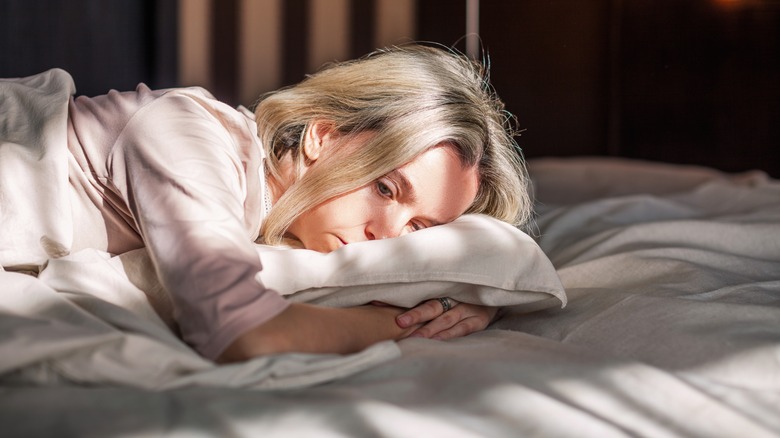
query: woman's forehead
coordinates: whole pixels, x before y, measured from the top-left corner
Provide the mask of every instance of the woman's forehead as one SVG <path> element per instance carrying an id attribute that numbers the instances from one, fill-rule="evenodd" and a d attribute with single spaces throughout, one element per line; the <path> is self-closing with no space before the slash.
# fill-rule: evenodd
<path id="1" fill-rule="evenodd" d="M 435 147 L 425 152 L 410 162 L 390 173 L 409 194 L 409 203 L 414 205 L 422 211 L 433 221 L 440 223 L 446 223 L 463 214 L 473 202 L 477 193 L 479 179 L 476 166 L 464 167 L 458 155 L 451 147 Z"/>

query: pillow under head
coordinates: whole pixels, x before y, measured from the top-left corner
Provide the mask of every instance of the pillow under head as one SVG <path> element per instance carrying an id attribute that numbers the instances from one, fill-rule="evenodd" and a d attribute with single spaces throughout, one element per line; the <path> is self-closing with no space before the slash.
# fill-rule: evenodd
<path id="1" fill-rule="evenodd" d="M 261 283 L 294 301 L 312 303 L 335 307 L 345 307 L 365 304 L 375 300 L 403 307 L 411 307 L 427 299 L 447 296 L 461 302 L 493 306 L 505 306 L 531 303 L 556 297 L 564 307 L 567 300 L 564 289 L 552 264 L 533 239 L 513 226 L 484 215 L 465 215 L 450 223 L 422 230 L 396 238 L 348 244 L 328 254 L 302 249 L 284 249 L 262 245 L 257 246 L 263 267 L 256 277 Z"/>

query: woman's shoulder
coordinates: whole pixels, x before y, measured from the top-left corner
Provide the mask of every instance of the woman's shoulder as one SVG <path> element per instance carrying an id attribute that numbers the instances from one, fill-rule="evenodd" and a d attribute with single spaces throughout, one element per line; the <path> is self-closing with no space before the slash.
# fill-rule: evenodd
<path id="1" fill-rule="evenodd" d="M 223 128 L 232 133 L 243 133 L 256 137 L 256 128 L 254 115 L 243 107 L 234 107 L 215 98 L 207 89 L 198 86 L 161 89 L 151 89 L 144 84 L 140 84 L 132 94 L 138 106 L 136 112 L 147 112 L 145 118 L 159 121 L 163 123 L 178 120 L 193 120 L 218 129 Z M 152 114 L 159 114 L 158 118 Z M 178 115 L 174 119 L 173 115 Z"/>
<path id="2" fill-rule="evenodd" d="M 71 112 L 74 117 L 88 115 L 93 118 L 128 120 L 140 110 L 148 107 L 163 106 L 165 101 L 175 100 L 182 101 L 178 106 L 186 107 L 191 105 L 200 106 L 212 106 L 220 104 L 208 91 L 200 87 L 190 87 L 158 89 L 153 89 L 141 82 L 133 91 L 127 91 L 111 90 L 104 95 L 94 96 L 79 96 L 74 98 L 71 107 Z"/>
<path id="3" fill-rule="evenodd" d="M 181 125 L 208 127 L 212 130 L 227 131 L 234 133 L 244 132 L 250 137 L 257 132 L 251 116 L 218 100 L 208 91 L 201 87 L 184 87 L 160 89 L 153 89 L 141 82 L 133 91 L 122 91 L 112 90 L 103 95 L 93 97 L 79 96 L 71 101 L 69 115 L 75 130 L 89 137 L 89 133 L 98 134 L 104 147 L 109 147 L 117 137 L 131 125 L 144 129 L 158 129 L 163 130 Z"/>

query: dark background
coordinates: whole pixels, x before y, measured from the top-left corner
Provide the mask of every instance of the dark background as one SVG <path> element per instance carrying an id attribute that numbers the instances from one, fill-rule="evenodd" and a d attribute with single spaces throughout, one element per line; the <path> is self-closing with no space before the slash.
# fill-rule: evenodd
<path id="1" fill-rule="evenodd" d="M 524 131 L 518 141 L 527 157 L 550 156 L 606 155 L 710 166 L 731 172 L 758 168 L 780 178 L 780 0 L 482 0 L 480 7 L 480 42 L 490 58 L 493 84 Z M 80 94 L 99 95 L 110 89 L 132 89 L 141 81 L 158 88 L 176 86 L 177 0 L 0 0 L 0 77 L 27 76 L 55 66 L 67 69 L 74 77 Z M 417 39 L 464 48 L 465 0 L 417 0 Z M 289 0 L 284 2 L 284 76 L 286 84 L 303 78 L 307 0 Z M 356 56 L 371 50 L 373 0 L 352 0 L 352 54 Z M 235 98 L 235 60 L 230 50 L 220 50 L 214 66 L 216 95 L 229 102 Z M 214 1 L 212 23 L 217 29 L 215 47 L 229 48 L 235 36 L 230 33 L 237 6 L 235 0 Z"/>

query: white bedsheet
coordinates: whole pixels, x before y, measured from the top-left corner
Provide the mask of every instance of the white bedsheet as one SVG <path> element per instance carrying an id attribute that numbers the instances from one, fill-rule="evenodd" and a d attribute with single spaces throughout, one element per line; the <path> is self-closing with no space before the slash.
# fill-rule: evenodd
<path id="1" fill-rule="evenodd" d="M 6 375 L 0 394 L 0 419 L 4 436 L 182 435 L 253 436 L 634 436 L 780 436 L 780 183 L 758 172 L 729 176 L 705 169 L 615 160 L 535 160 L 530 167 L 539 195 L 538 241 L 554 263 L 570 297 L 568 307 L 533 311 L 527 306 L 508 309 L 489 330 L 450 342 L 406 339 L 391 353 L 381 344 L 344 368 L 345 376 L 313 387 L 266 391 L 231 388 L 229 384 L 193 386 L 183 379 L 162 389 L 151 379 L 147 389 L 125 387 L 120 380 L 110 385 L 29 385 L 31 377 L 45 381 L 64 374 L 55 363 L 27 371 L 28 375 Z M 61 318 L 90 318 L 109 306 L 110 295 L 87 303 Z M 33 360 L 22 356 L 23 348 L 0 348 L 3 362 Z M 190 357 L 167 363 L 165 372 L 175 374 L 178 367 L 204 366 Z M 303 359 L 291 362 L 289 375 L 273 376 L 289 388 Z M 128 324 L 127 331 L 164 333 L 163 320 L 139 328 Z M 34 298 L 47 292 L 29 282 L 29 306 L 48 305 Z M 247 375 L 229 368 L 216 371 L 244 384 Z M 25 343 L 0 327 L 1 340 Z M 52 346 L 67 346 L 68 332 L 50 342 Z M 19 274 L 4 273 L 3 281 L 15 274 L 13 281 L 31 282 Z M 137 340 L 131 337 L 115 345 L 118 350 Z M 121 312 L 112 311 L 119 326 L 125 321 Z M 115 365 L 106 354 L 106 371 Z M 45 328 L 47 320 L 29 322 Z"/>

